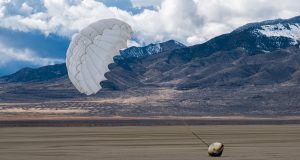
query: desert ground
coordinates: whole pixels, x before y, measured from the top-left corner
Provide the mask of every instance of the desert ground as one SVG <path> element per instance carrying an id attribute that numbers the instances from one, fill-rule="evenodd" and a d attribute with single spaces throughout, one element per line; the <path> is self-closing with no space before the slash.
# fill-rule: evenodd
<path id="1" fill-rule="evenodd" d="M 0 159 L 3 160 L 100 160 L 196 160 L 216 159 L 231 160 L 283 160 L 294 160 L 299 159 L 300 155 L 299 149 L 300 147 L 300 125 L 199 125 L 195 126 L 136 126 L 102 127 L 0 127 Z M 210 158 L 207 154 L 207 147 L 192 135 L 191 131 L 197 132 L 204 139 L 209 143 L 217 141 L 222 142 L 226 145 L 224 151 L 222 158 Z"/>

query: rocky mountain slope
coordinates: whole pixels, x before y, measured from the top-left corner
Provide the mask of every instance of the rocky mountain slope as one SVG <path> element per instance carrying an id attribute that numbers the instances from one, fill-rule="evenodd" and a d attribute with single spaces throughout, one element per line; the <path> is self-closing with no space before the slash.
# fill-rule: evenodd
<path id="1" fill-rule="evenodd" d="M 172 52 L 146 57 L 148 58 L 131 61 L 122 61 L 110 67 L 112 71 L 107 74 L 109 81 L 114 83 L 113 88 L 124 88 L 124 85 L 117 81 L 126 81 L 126 75 L 131 75 L 135 81 L 130 81 L 130 86 L 139 85 L 145 85 L 165 87 L 174 87 L 177 89 L 185 89 L 222 86 L 264 85 L 269 85 L 285 83 L 294 84 L 299 82 L 299 67 L 300 17 L 296 17 L 291 19 L 260 22 L 246 25 L 228 34 L 222 35 L 202 44 L 175 50 Z M 123 76 L 116 73 L 117 71 L 121 72 L 122 69 Z"/>
<path id="2" fill-rule="evenodd" d="M 93 115 L 114 115 L 131 116 L 196 115 L 270 115 L 300 115 L 300 109 L 300 89 L 300 53 L 299 44 L 300 16 L 285 20 L 281 19 L 248 24 L 237 29 L 230 33 L 218 36 L 203 44 L 187 47 L 175 41 L 170 41 L 159 44 L 153 44 L 143 47 L 132 47 L 121 52 L 121 56 L 114 57 L 115 63 L 109 65 L 110 72 L 106 73 L 107 80 L 100 83 L 103 88 L 97 95 L 87 97 L 78 93 L 67 78 L 64 64 L 34 69 L 24 69 L 14 74 L 1 78 L 0 91 L 0 102 L 36 102 L 32 104 L 22 104 L 23 109 L 32 107 L 39 108 L 71 108 L 88 110 L 81 114 Z M 2 104 L 2 111 L 10 107 Z"/>
<path id="3" fill-rule="evenodd" d="M 210 40 L 205 43 L 197 45 L 184 49 L 173 52 L 170 56 L 170 61 L 181 61 L 185 62 L 190 60 L 196 57 L 205 57 L 215 52 L 222 51 L 227 51 L 232 50 L 238 48 L 243 48 L 247 51 L 248 55 L 252 55 L 271 52 L 279 49 L 286 48 L 292 46 L 299 47 L 300 41 L 299 33 L 300 31 L 300 16 L 289 19 L 284 19 L 270 20 L 257 23 L 251 23 L 243 26 L 237 29 L 230 33 L 219 36 Z"/>

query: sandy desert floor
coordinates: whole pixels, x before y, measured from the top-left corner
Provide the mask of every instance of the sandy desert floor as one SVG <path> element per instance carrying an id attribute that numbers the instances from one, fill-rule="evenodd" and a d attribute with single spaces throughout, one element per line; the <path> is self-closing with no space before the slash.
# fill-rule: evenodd
<path id="1" fill-rule="evenodd" d="M 139 126 L 107 127 L 6 127 L 0 128 L 0 159 L 3 160 L 156 160 L 201 160 L 212 159 L 235 160 L 283 160 L 296 160 L 300 158 L 300 125 L 208 125 L 204 126 L 166 126 Z M 200 142 L 192 135 L 190 130 L 197 132 L 208 142 L 219 141 L 225 143 L 225 149 L 222 157 L 218 158 L 211 158 L 207 156 L 207 147 Z"/>

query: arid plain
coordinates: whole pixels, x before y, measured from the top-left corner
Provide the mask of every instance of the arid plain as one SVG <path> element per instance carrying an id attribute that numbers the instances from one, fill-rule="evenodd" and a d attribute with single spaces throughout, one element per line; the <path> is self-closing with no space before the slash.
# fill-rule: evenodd
<path id="1" fill-rule="evenodd" d="M 204 139 L 209 143 L 219 141 L 225 143 L 225 149 L 222 157 L 216 159 L 231 160 L 283 160 L 297 160 L 300 156 L 300 125 L 199 125 L 197 126 L 131 126 L 109 127 L 4 127 L 0 128 L 0 160 L 65 160 L 150 160 L 154 159 L 159 160 L 196 160 L 215 159 L 207 157 L 207 147 L 192 135 L 191 131 L 197 132 Z"/>

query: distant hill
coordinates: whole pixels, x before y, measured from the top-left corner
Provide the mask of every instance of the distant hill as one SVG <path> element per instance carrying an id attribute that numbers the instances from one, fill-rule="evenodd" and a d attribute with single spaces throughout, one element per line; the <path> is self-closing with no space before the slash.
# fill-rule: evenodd
<path id="1" fill-rule="evenodd" d="M 62 77 L 66 75 L 67 75 L 67 70 L 65 64 L 55 64 L 57 65 L 53 65 L 41 67 L 36 69 L 30 68 L 24 68 L 20 70 L 13 74 L 6 76 L 1 77 L 1 79 L 7 82 L 32 82 L 45 81 L 53 79 Z"/>

